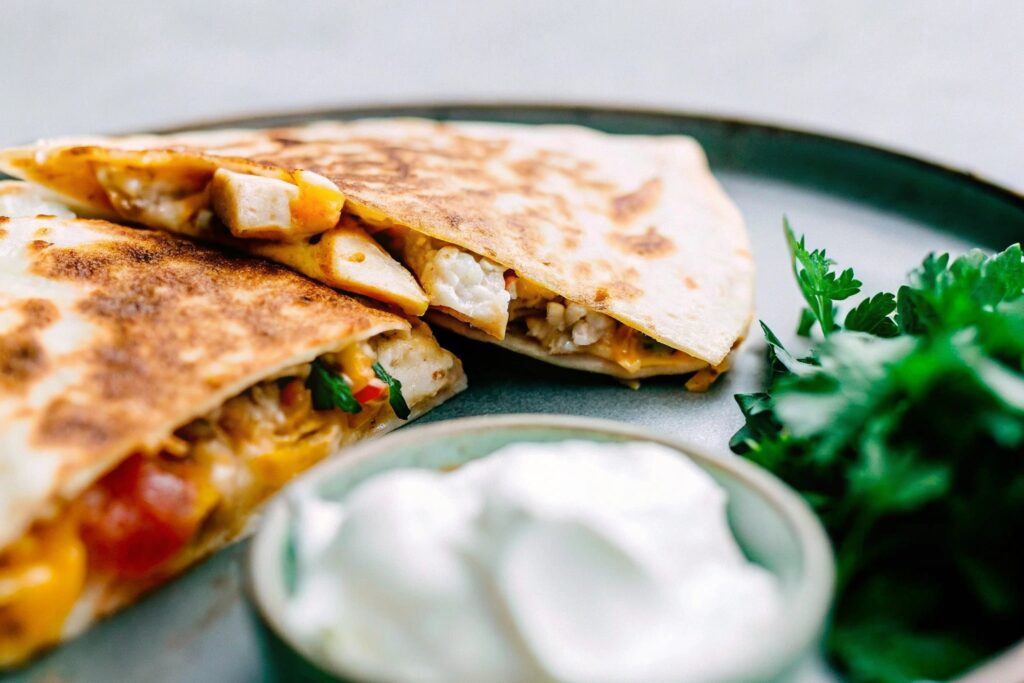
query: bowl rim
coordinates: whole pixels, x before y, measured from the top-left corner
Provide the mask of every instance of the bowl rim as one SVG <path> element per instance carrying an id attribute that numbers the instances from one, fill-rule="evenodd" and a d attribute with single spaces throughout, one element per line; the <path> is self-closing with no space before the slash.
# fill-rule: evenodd
<path id="1" fill-rule="evenodd" d="M 823 635 L 830 610 L 835 586 L 835 565 L 831 543 L 821 523 L 803 498 L 794 490 L 771 473 L 739 456 L 715 454 L 677 437 L 655 433 L 639 425 L 597 418 L 527 413 L 466 417 L 415 426 L 347 448 L 339 457 L 332 457 L 301 474 L 272 500 L 261 518 L 246 556 L 245 579 L 247 595 L 257 615 L 276 637 L 308 663 L 327 674 L 342 679 L 352 679 L 354 674 L 334 667 L 309 651 L 286 626 L 279 610 L 268 602 L 268 582 L 279 575 L 279 571 L 258 571 L 265 559 L 271 558 L 281 536 L 272 533 L 288 515 L 288 491 L 334 477 L 347 470 L 396 448 L 457 433 L 464 434 L 487 432 L 498 429 L 535 428 L 594 433 L 664 445 L 695 461 L 702 467 L 732 478 L 762 498 L 791 529 L 803 556 L 804 575 L 788 599 L 783 632 L 771 647 L 752 650 L 758 656 L 749 659 L 751 673 L 794 661 Z"/>

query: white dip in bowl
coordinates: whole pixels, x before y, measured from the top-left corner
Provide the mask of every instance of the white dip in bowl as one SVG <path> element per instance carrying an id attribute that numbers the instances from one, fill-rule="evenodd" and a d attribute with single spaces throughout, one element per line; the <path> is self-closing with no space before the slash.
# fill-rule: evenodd
<path id="1" fill-rule="evenodd" d="M 337 503 L 321 500 L 310 486 L 292 490 L 292 530 L 298 580 L 282 615 L 289 631 L 324 663 L 372 681 L 570 681 L 576 683 L 718 681 L 748 644 L 765 641 L 781 621 L 783 598 L 776 576 L 744 557 L 726 518 L 727 494 L 703 469 L 666 446 L 650 442 L 571 441 L 512 444 L 449 472 L 425 469 L 393 469 L 368 478 Z"/>

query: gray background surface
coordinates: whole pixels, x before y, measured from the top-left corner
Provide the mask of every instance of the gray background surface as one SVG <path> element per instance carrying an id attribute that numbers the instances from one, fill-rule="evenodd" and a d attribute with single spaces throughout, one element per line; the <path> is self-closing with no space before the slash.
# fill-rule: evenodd
<path id="1" fill-rule="evenodd" d="M 526 100 L 657 106 L 758 118 L 842 134 L 903 149 L 970 170 L 1024 190 L 1024 48 L 1024 2 L 745 0 L 714 2 L 658 0 L 343 1 L 163 0 L 60 2 L 45 0 L 0 0 L 0 145 L 66 133 L 122 131 L 227 115 L 332 105 L 431 100 Z"/>

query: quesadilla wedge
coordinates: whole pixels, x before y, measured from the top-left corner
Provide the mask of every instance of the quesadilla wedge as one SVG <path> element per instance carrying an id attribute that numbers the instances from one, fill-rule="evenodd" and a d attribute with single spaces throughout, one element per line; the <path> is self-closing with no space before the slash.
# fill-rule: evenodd
<path id="1" fill-rule="evenodd" d="M 11 173 L 57 192 L 61 201 L 85 216 L 128 221 L 222 245 L 277 261 L 332 287 L 359 294 L 397 306 L 409 315 L 423 315 L 429 300 L 410 273 L 385 252 L 359 225 L 351 221 L 338 225 L 345 197 L 333 182 L 311 171 L 285 169 L 245 159 L 204 155 L 201 151 L 182 148 L 171 150 L 151 149 L 165 140 L 146 136 L 118 139 L 117 147 L 101 146 L 102 140 L 79 140 L 73 143 L 57 142 L 38 147 L 6 150 L 2 164 Z"/>
<path id="2" fill-rule="evenodd" d="M 18 664 L 40 649 L 77 634 L 93 621 L 125 605 L 244 532 L 259 504 L 297 473 L 352 442 L 380 434 L 431 409 L 466 386 L 460 362 L 437 344 L 426 325 L 370 306 L 266 261 L 221 253 L 162 232 L 128 228 L 101 221 L 40 216 L 29 218 L 0 218 L 0 517 L 0 669 Z"/>
<path id="3" fill-rule="evenodd" d="M 712 176 L 699 144 L 687 137 L 614 136 L 579 127 L 437 122 L 395 119 L 313 124 L 297 128 L 189 133 L 161 138 L 112 139 L 99 143 L 109 156 L 116 149 L 154 145 L 184 156 L 201 153 L 205 159 L 243 160 L 280 169 L 301 169 L 332 181 L 347 198 L 343 208 L 413 271 L 430 300 L 431 320 L 465 335 L 492 342 L 556 364 L 604 373 L 628 380 L 655 375 L 696 373 L 687 386 L 702 390 L 728 365 L 728 356 L 745 334 L 753 312 L 753 263 L 742 217 Z M 82 152 L 51 145 L 0 155 L 3 169 L 69 194 L 60 162 Z"/>

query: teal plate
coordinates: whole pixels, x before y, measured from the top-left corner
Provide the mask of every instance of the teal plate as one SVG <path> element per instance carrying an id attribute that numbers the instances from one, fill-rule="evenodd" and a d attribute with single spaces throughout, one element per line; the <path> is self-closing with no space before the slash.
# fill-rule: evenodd
<path id="1" fill-rule="evenodd" d="M 333 110 L 209 123 L 201 127 L 288 125 L 319 119 L 348 119 L 372 116 L 419 116 L 438 119 L 580 124 L 616 133 L 693 135 L 705 147 L 714 171 L 747 220 L 758 270 L 757 315 L 793 344 L 801 301 L 792 280 L 781 229 L 783 213 L 815 245 L 826 246 L 843 264 L 855 267 L 867 290 L 892 289 L 928 251 L 961 251 L 977 246 L 993 249 L 1024 239 L 1024 198 L 969 175 L 901 154 L 845 140 L 749 122 L 671 113 L 579 107 L 498 105 L 494 106 L 442 105 Z M 242 598 L 240 565 L 245 543 L 220 553 L 128 611 L 110 619 L 11 677 L 18 681 L 213 681 L 229 683 L 264 679 L 263 657 Z M 637 392 L 599 377 L 562 370 L 503 351 L 443 335 L 442 342 L 463 358 L 471 388 L 422 419 L 427 422 L 471 415 L 519 412 L 571 414 L 623 420 L 690 442 L 700 450 L 728 454 L 727 441 L 742 421 L 731 395 L 758 389 L 762 379 L 764 346 L 753 330 L 730 372 L 707 394 L 686 394 L 678 380 L 649 380 Z"/>

